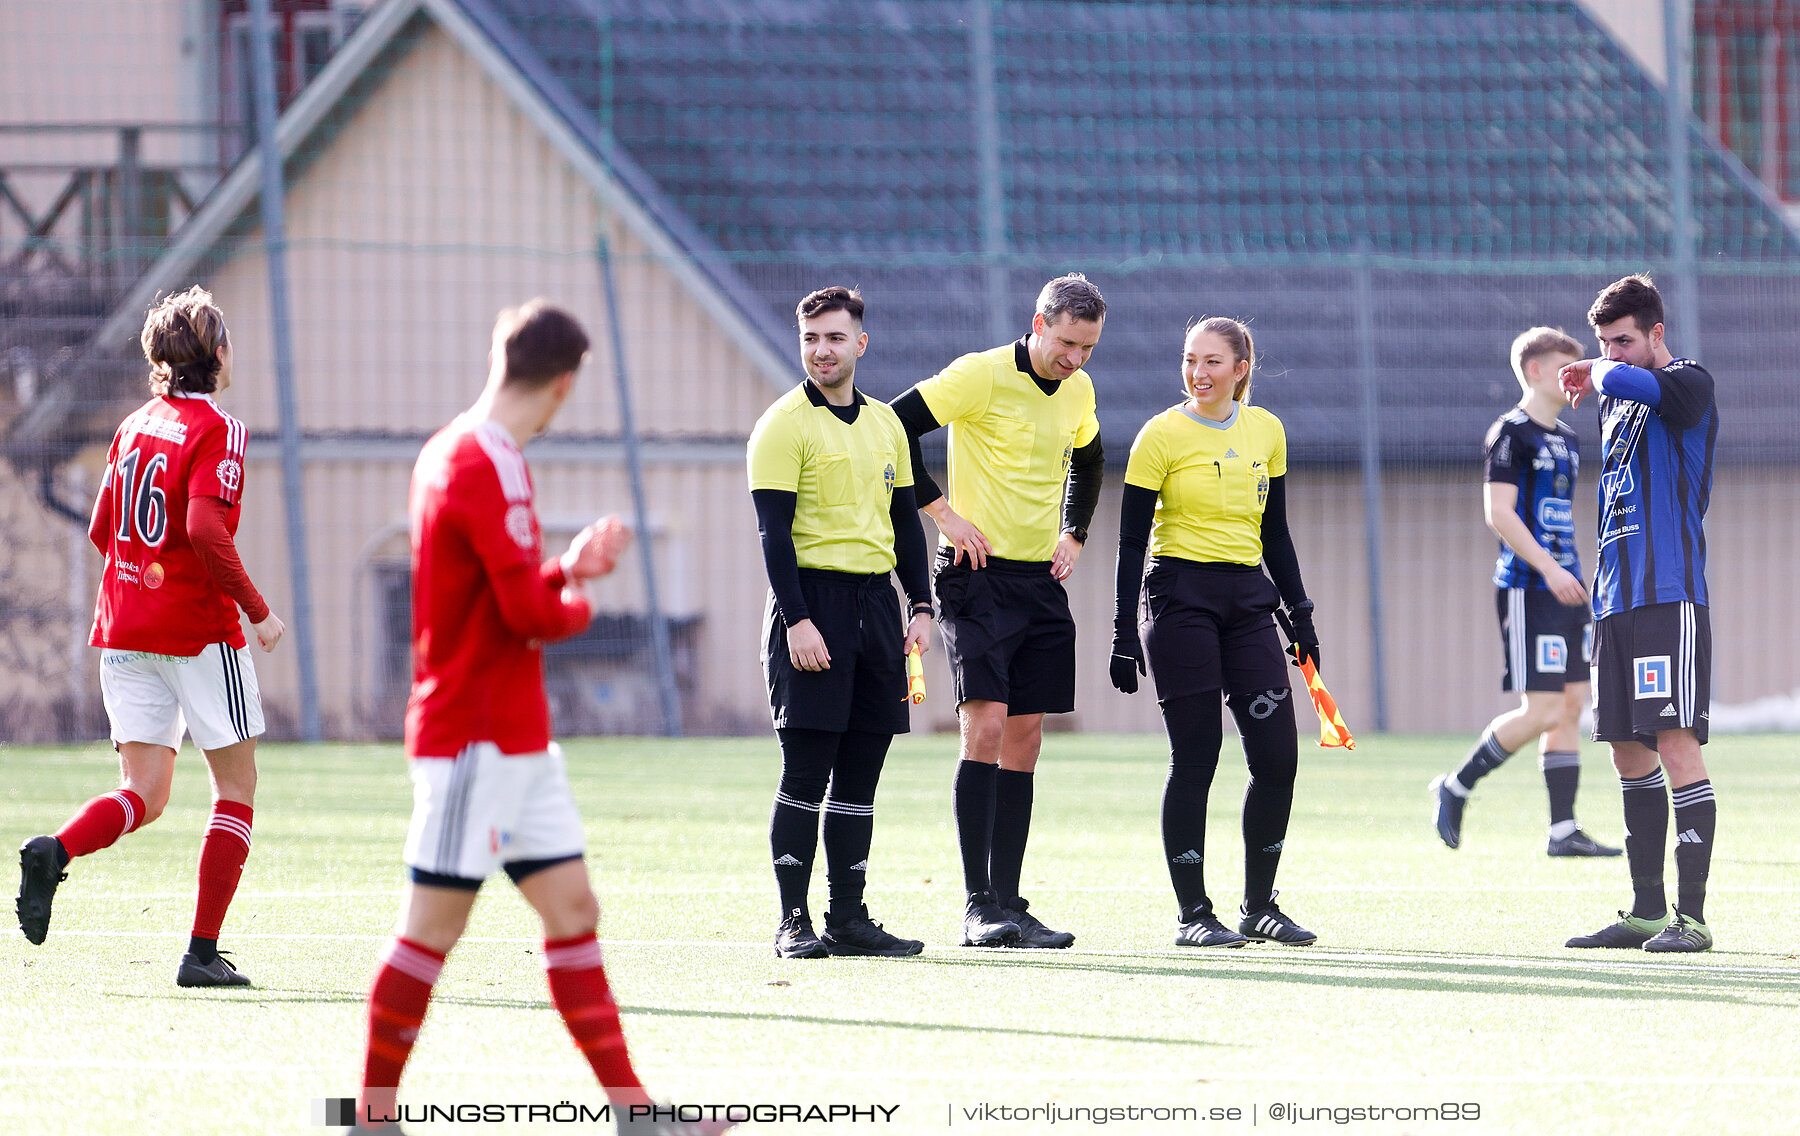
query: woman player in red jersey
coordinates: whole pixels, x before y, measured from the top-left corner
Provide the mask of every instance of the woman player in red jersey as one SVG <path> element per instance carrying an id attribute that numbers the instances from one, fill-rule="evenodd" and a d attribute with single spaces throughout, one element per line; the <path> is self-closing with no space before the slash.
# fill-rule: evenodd
<path id="1" fill-rule="evenodd" d="M 19 926 L 33 945 L 46 939 L 54 894 L 70 859 L 98 851 L 161 815 L 169 797 L 174 765 L 184 730 L 203 752 L 211 773 L 214 802 L 199 861 L 197 905 L 190 944 L 176 971 L 179 986 L 243 986 L 250 979 L 217 951 L 218 934 L 248 856 L 257 775 L 253 751 L 264 726 L 256 676 L 238 614 L 242 608 L 263 651 L 273 651 L 286 629 L 249 580 L 235 548 L 244 478 L 245 425 L 219 408 L 213 396 L 232 385 L 232 353 L 224 319 L 209 293 L 197 286 L 153 305 L 140 333 L 152 398 L 126 418 L 114 436 L 89 529 L 90 539 L 105 559 L 90 643 L 102 651 L 101 687 L 121 768 L 121 788 L 90 800 L 53 835 L 32 836 L 20 848 Z"/>

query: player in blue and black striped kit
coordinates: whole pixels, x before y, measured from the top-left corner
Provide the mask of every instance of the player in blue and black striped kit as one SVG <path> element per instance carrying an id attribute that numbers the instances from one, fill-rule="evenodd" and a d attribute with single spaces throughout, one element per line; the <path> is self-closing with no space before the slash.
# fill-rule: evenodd
<path id="1" fill-rule="evenodd" d="M 1634 890 L 1633 907 L 1600 931 L 1568 940 L 1570 947 L 1639 947 L 1651 951 L 1704 952 L 1714 944 L 1702 913 L 1715 831 L 1715 797 L 1701 753 L 1708 731 L 1711 655 L 1703 523 L 1710 494 L 1718 420 L 1713 378 L 1697 362 L 1674 358 L 1664 342 L 1663 301 L 1648 276 L 1629 276 L 1603 289 L 1588 314 L 1605 358 L 1571 363 L 1560 372 L 1563 390 L 1576 405 L 1589 392 L 1599 393 L 1603 454 L 1599 491 L 1599 553 L 1594 586 L 1596 740 L 1609 741 L 1623 790 L 1627 856 Z M 1671 788 L 1676 831 L 1677 896 L 1673 920 L 1668 919 L 1663 874 Z"/>
<path id="2" fill-rule="evenodd" d="M 1476 784 L 1534 737 L 1540 739 L 1539 762 L 1549 799 L 1550 825 L 1546 853 L 1559 857 L 1617 856 L 1621 850 L 1598 843 L 1578 827 L 1574 809 L 1580 775 L 1579 720 L 1589 694 L 1590 640 L 1589 598 L 1575 545 L 1572 498 L 1581 463 L 1577 435 L 1556 416 L 1565 403 L 1557 378 L 1562 367 L 1581 358 L 1581 346 L 1559 329 L 1538 326 L 1521 333 L 1511 345 L 1511 361 L 1524 395 L 1489 431 L 1485 449 L 1484 515 L 1501 544 L 1493 576 L 1504 661 L 1502 689 L 1520 694 L 1520 704 L 1491 721 L 1459 770 L 1437 777 L 1430 785 L 1436 831 L 1450 849 L 1461 846 L 1463 810 Z"/>

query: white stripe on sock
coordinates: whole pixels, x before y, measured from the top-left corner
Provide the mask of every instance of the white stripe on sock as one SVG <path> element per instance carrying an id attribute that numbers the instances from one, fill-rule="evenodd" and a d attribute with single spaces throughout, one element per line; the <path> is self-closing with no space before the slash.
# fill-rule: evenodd
<path id="1" fill-rule="evenodd" d="M 443 966 L 443 960 L 438 959 L 409 944 L 397 939 L 391 939 L 382 957 L 382 963 L 428 985 L 435 985 Z"/>

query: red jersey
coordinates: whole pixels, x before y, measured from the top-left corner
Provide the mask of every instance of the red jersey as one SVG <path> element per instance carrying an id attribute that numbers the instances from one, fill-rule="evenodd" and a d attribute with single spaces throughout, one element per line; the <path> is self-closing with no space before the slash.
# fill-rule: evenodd
<path id="1" fill-rule="evenodd" d="M 189 500 L 203 496 L 219 497 L 227 504 L 226 527 L 235 536 L 241 515 L 246 429 L 242 423 L 218 408 L 210 395 L 179 393 L 153 398 L 124 420 L 112 441 L 90 532 L 106 558 L 89 642 L 92 646 L 191 657 L 220 641 L 240 649 L 246 643 L 235 604 L 207 571 L 187 535 Z"/>
<path id="2" fill-rule="evenodd" d="M 497 423 L 464 415 L 428 440 L 415 466 L 409 497 L 413 577 L 412 620 L 414 678 L 406 720 L 406 753 L 413 757 L 453 758 L 472 742 L 491 742 L 507 755 L 546 750 L 550 739 L 549 711 L 544 689 L 540 642 L 568 637 L 587 627 L 592 614 L 585 598 L 563 596 L 565 577 L 558 559 L 544 560 L 531 478 L 523 455 L 509 433 Z"/>

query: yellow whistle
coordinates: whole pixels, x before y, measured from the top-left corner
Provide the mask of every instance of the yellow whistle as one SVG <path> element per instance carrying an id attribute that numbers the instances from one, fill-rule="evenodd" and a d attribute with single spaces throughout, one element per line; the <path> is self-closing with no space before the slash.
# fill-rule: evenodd
<path id="1" fill-rule="evenodd" d="M 920 651 L 916 647 L 907 654 L 908 700 L 913 705 L 921 704 L 927 699 Z"/>

